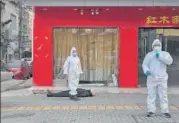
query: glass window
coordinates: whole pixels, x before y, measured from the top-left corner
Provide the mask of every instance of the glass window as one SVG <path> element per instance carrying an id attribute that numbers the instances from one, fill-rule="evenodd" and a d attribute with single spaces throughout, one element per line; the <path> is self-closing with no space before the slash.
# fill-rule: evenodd
<path id="1" fill-rule="evenodd" d="M 158 38 L 162 43 L 162 50 L 170 53 L 173 59 L 173 61 L 172 65 L 168 66 L 168 67 L 167 71 L 169 76 L 168 85 L 171 86 L 179 85 L 178 81 L 179 69 L 179 29 L 166 29 L 158 28 L 152 29 L 148 28 L 142 29 L 143 28 L 139 29 L 139 37 L 138 54 L 139 54 L 138 61 L 138 67 L 139 73 L 138 71 L 139 79 L 139 85 L 141 86 L 145 86 L 146 84 L 146 77 L 143 72 L 142 67 L 142 63 L 145 56 L 149 51 L 152 51 L 152 46 L 151 48 L 154 39 Z"/>
<path id="2" fill-rule="evenodd" d="M 104 84 L 113 83 L 113 78 L 111 77 L 115 77 L 118 78 L 118 62 L 119 40 L 119 32 L 117 28 L 59 28 L 54 30 L 54 77 L 61 75 L 61 70 L 66 59 L 70 54 L 70 50 L 74 45 L 77 49 L 78 54 L 81 61 L 82 66 L 84 74 L 80 77 L 81 82 L 88 83 L 102 83 Z"/>

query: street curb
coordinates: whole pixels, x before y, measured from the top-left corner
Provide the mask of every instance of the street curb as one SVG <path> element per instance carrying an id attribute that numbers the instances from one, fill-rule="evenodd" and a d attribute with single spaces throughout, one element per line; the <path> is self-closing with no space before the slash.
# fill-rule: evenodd
<path id="1" fill-rule="evenodd" d="M 80 87 L 86 89 L 91 89 L 95 91 L 97 93 L 108 93 L 121 94 L 119 93 L 124 94 L 147 94 L 148 92 L 147 93 L 147 88 L 143 87 L 144 88 L 126 88 L 110 87 Z M 47 90 L 54 91 L 52 92 L 57 92 L 61 91 L 68 90 L 68 87 L 64 86 L 60 87 L 43 86 L 33 86 L 27 90 L 32 91 L 33 94 L 45 94 Z M 168 94 L 179 94 L 179 88 L 169 88 L 168 90 Z"/>

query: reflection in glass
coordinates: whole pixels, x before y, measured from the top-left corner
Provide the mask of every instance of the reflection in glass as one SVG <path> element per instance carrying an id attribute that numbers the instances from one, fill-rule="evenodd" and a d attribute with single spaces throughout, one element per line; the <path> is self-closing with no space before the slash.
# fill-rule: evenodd
<path id="1" fill-rule="evenodd" d="M 174 86 L 179 85 L 178 81 L 179 71 L 179 29 L 152 29 L 143 28 L 139 29 L 139 36 L 138 55 L 139 53 L 138 62 L 138 67 L 139 73 L 138 71 L 139 79 L 139 85 L 141 86 L 145 86 L 146 84 L 146 78 L 144 74 L 143 75 L 142 64 L 143 60 L 146 54 L 150 51 L 152 51 L 152 43 L 154 39 L 159 38 L 162 43 L 162 50 L 169 52 L 174 60 L 172 65 L 168 67 L 167 71 L 169 75 L 169 79 L 168 84 L 170 86 Z"/>

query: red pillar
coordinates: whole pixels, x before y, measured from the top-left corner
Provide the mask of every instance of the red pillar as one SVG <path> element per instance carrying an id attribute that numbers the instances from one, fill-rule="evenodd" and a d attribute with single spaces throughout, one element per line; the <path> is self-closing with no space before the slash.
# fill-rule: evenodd
<path id="1" fill-rule="evenodd" d="M 138 28 L 134 27 L 135 28 L 130 27 L 128 28 L 120 28 L 120 50 L 119 48 L 120 55 L 119 59 L 120 63 L 119 68 L 119 87 L 137 87 L 138 83 Z"/>
<path id="2" fill-rule="evenodd" d="M 52 32 L 52 28 L 50 27 L 35 27 L 34 32 L 34 47 L 33 51 L 34 55 L 33 60 L 33 85 L 38 86 L 52 86 L 53 84 L 53 43 Z"/>

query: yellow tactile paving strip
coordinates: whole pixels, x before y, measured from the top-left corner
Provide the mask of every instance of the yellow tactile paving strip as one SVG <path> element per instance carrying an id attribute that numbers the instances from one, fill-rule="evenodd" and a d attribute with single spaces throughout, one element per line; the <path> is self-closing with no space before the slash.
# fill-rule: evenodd
<path id="1" fill-rule="evenodd" d="M 104 106 L 96 105 L 76 105 L 72 106 L 27 106 L 11 107 L 1 107 L 1 111 L 29 111 L 27 110 L 36 111 L 44 111 L 61 110 L 146 110 L 146 106 L 130 105 L 108 105 Z M 170 110 L 175 111 L 179 111 L 179 106 L 169 106 Z"/>

